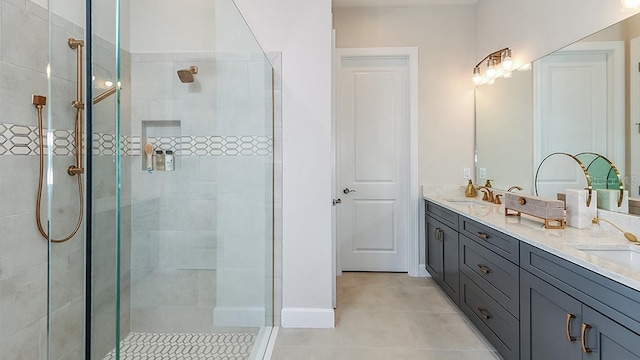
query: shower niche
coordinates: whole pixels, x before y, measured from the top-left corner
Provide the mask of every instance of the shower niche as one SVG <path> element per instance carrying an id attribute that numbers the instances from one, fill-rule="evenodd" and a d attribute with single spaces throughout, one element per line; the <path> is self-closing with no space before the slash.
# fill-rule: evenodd
<path id="1" fill-rule="evenodd" d="M 177 171 L 180 167 L 179 156 L 181 152 L 182 137 L 181 132 L 181 120 L 143 120 L 142 123 L 140 144 L 141 170 L 146 171 L 160 171 L 171 172 L 170 166 L 158 166 L 157 160 L 157 156 L 161 155 L 167 159 L 171 156 L 173 160 L 173 170 Z M 160 154 L 156 153 L 159 151 L 163 152 Z M 168 161 L 163 164 L 168 164 Z"/>

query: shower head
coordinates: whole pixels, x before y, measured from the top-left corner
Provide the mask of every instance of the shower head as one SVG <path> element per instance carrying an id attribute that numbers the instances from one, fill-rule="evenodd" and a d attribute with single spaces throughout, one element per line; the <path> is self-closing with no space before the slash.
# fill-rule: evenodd
<path id="1" fill-rule="evenodd" d="M 33 94 L 35 95 L 32 96 L 32 101 L 33 105 L 38 106 L 45 106 L 46 104 L 46 96 Z"/>
<path id="2" fill-rule="evenodd" d="M 191 83 L 194 81 L 193 74 L 197 74 L 198 72 L 198 67 L 196 66 L 190 66 L 189 69 L 182 69 L 177 71 L 178 76 L 181 82 L 184 83 Z"/>

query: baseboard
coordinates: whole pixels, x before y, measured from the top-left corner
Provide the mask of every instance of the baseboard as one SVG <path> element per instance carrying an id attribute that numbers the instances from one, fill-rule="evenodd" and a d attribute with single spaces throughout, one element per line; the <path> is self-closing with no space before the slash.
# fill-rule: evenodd
<path id="1" fill-rule="evenodd" d="M 213 313 L 215 326 L 245 327 L 260 327 L 265 325 L 265 309 L 258 307 L 215 307 Z"/>
<path id="2" fill-rule="evenodd" d="M 431 277 L 431 276 L 426 269 L 426 265 L 424 264 L 420 264 L 419 267 L 419 277 Z"/>
<path id="3" fill-rule="evenodd" d="M 335 315 L 333 309 L 303 308 L 283 308 L 282 311 L 281 324 L 283 328 L 333 328 L 335 325 Z"/>

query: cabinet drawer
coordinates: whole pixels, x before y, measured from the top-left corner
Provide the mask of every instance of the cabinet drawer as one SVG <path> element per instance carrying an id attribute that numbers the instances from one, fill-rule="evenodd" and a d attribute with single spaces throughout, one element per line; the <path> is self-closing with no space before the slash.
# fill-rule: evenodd
<path id="1" fill-rule="evenodd" d="M 502 256 L 513 263 L 518 264 L 519 260 L 519 240 L 518 240 L 489 227 L 463 217 L 461 217 L 460 232 L 496 253 Z"/>
<path id="2" fill-rule="evenodd" d="M 458 231 L 458 214 L 452 211 L 428 201 L 427 200 L 425 205 L 426 209 L 426 214 L 436 218 L 442 222 L 456 231 Z"/>
<path id="3" fill-rule="evenodd" d="M 513 315 L 519 319 L 519 268 L 517 266 L 465 236 L 460 236 L 460 270 L 479 286 L 483 290 Z"/>
<path id="4" fill-rule="evenodd" d="M 492 344 L 506 360 L 519 359 L 519 321 L 507 311 L 463 274 L 460 277 L 461 282 L 460 307 L 463 312 L 478 329 Z"/>

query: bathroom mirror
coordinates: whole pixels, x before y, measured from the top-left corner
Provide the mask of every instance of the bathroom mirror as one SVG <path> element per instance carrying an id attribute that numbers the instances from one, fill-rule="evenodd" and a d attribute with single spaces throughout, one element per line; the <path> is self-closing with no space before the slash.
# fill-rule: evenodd
<path id="1" fill-rule="evenodd" d="M 631 197 L 638 197 L 640 181 L 640 71 L 640 13 L 533 62 L 532 71 L 513 72 L 513 78 L 496 80 L 492 85 L 486 84 L 476 88 L 476 183 L 481 184 L 491 178 L 494 188 L 506 189 L 513 185 L 521 185 L 526 193 L 533 193 L 534 172 L 544 157 L 554 152 L 580 153 L 591 152 L 604 155 L 616 165 Z"/>

